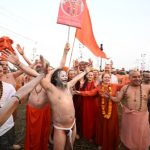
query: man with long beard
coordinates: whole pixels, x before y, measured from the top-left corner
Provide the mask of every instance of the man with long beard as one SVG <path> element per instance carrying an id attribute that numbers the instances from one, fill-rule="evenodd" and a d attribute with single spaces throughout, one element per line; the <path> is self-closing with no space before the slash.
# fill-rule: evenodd
<path id="1" fill-rule="evenodd" d="M 56 69 L 53 73 L 52 75 L 50 72 L 49 76 L 41 81 L 43 87 L 47 92 L 48 97 L 51 104 L 52 111 L 53 117 L 52 115 L 53 120 L 54 132 L 54 150 L 63 150 L 68 148 L 69 149 L 73 149 L 73 144 L 75 139 L 76 133 L 75 116 L 75 112 L 72 98 L 71 89 L 79 79 L 81 79 L 86 73 L 90 71 L 90 68 L 86 68 L 86 71 L 83 72 L 78 75 L 71 80 L 72 81 L 67 82 L 68 80 L 67 74 L 64 70 L 60 68 L 61 69 Z M 50 77 L 51 75 L 51 79 L 50 81 Z"/>
<path id="2" fill-rule="evenodd" d="M 28 96 L 26 99 L 27 103 L 26 108 L 26 125 L 25 144 L 25 150 L 32 150 L 30 149 L 39 150 L 48 150 L 48 141 L 50 130 L 50 117 L 51 119 L 50 110 L 50 104 L 49 104 L 47 95 L 45 91 L 41 86 L 39 83 L 32 91 Z M 42 66 L 41 62 L 42 61 L 38 60 L 35 65 L 34 69 L 39 73 L 41 72 Z"/>

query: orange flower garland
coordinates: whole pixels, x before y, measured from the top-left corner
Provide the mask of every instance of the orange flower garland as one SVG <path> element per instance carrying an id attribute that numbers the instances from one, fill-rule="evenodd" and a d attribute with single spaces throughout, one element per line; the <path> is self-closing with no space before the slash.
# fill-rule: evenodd
<path id="1" fill-rule="evenodd" d="M 112 103 L 111 99 L 108 99 L 108 113 L 106 113 L 105 109 L 106 105 L 105 102 L 105 98 L 103 95 L 101 101 L 101 105 L 102 113 L 104 118 L 109 119 L 111 117 L 112 109 Z M 112 94 L 112 90 L 109 84 L 108 86 L 102 84 L 101 92 L 102 91 L 104 93 L 108 92 L 110 96 Z"/>

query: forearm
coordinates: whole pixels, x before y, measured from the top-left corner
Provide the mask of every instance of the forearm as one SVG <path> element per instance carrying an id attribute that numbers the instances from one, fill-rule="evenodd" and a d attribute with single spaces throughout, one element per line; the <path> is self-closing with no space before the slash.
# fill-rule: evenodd
<path id="1" fill-rule="evenodd" d="M 69 43 L 66 43 L 65 47 L 64 48 L 63 56 L 61 60 L 60 65 L 59 67 L 62 68 L 65 66 L 67 56 L 69 49 L 70 51 L 70 47 Z"/>
<path id="2" fill-rule="evenodd" d="M 12 72 L 13 75 L 15 79 L 20 76 L 20 75 L 24 72 L 20 69 L 14 72 Z"/>
<path id="3" fill-rule="evenodd" d="M 28 65 L 32 65 L 32 62 L 27 58 L 25 54 L 22 55 L 22 56 L 25 61 L 26 61 Z"/>
<path id="4" fill-rule="evenodd" d="M 88 91 L 81 91 L 80 90 L 79 95 L 84 96 L 95 96 L 97 94 L 97 90 L 95 88 L 94 90 Z"/>
<path id="5" fill-rule="evenodd" d="M 33 69 L 28 66 L 24 65 L 23 63 L 19 62 L 16 66 L 20 68 L 22 70 L 27 74 L 33 76 L 38 76 L 39 74 Z"/>
<path id="6" fill-rule="evenodd" d="M 120 102 L 118 98 L 117 100 L 117 97 L 110 96 L 110 99 L 114 102 Z"/>
<path id="7" fill-rule="evenodd" d="M 12 101 L 10 101 L 5 105 L 1 108 L 0 109 L 0 126 L 4 125 L 3 124 L 10 116 L 16 109 L 18 106 L 19 102 L 17 98 L 14 97 L 10 100 Z"/>
<path id="8" fill-rule="evenodd" d="M 74 86 L 78 80 L 79 80 L 88 72 L 85 71 L 81 73 L 76 76 L 68 83 L 70 87 Z"/>
<path id="9" fill-rule="evenodd" d="M 67 53 L 69 52 L 64 51 L 60 64 L 59 68 L 63 68 L 65 65 L 67 57 Z"/>
<path id="10" fill-rule="evenodd" d="M 44 77 L 46 75 L 43 74 L 38 75 L 36 78 L 33 79 L 18 90 L 15 95 L 17 95 L 21 100 L 23 98 L 33 90 L 36 85 L 40 83 L 40 82 Z"/>

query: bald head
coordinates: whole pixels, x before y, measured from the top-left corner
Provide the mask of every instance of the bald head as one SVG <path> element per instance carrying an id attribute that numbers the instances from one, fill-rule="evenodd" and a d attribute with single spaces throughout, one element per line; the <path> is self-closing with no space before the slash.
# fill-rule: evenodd
<path id="1" fill-rule="evenodd" d="M 140 72 L 136 70 L 131 70 L 129 73 L 129 77 L 131 85 L 135 86 L 139 86 L 141 84 L 142 80 Z"/>
<path id="2" fill-rule="evenodd" d="M 148 84 L 150 84 L 150 72 L 144 72 L 143 75 L 143 83 Z"/>
<path id="3" fill-rule="evenodd" d="M 129 73 L 129 77 L 135 75 L 133 74 L 137 74 L 141 75 L 139 71 L 135 70 L 130 70 Z"/>

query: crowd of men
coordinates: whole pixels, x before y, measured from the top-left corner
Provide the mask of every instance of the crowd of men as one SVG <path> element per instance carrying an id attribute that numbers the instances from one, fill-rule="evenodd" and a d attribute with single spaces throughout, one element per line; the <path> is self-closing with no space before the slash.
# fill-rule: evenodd
<path id="1" fill-rule="evenodd" d="M 94 68 L 93 68 L 91 60 L 87 62 L 81 61 L 82 62 L 75 61 L 72 67 L 66 69 L 65 64 L 70 45 L 67 43 L 64 48 L 62 58 L 58 67 L 54 69 L 47 60 L 45 60 L 42 56 L 33 63 L 26 57 L 24 49 L 19 45 L 17 45 L 16 50 L 12 52 L 8 49 L 3 49 L 1 52 L 0 69 L 0 150 L 19 149 L 21 147 L 15 145 L 14 131 L 15 121 L 15 117 L 14 113 L 17 109 L 18 105 L 26 103 L 26 127 L 24 147 L 25 150 L 48 150 L 49 138 L 53 145 L 53 149 L 56 150 L 73 149 L 74 141 L 82 137 L 89 141 L 97 144 L 98 149 L 107 150 L 117 150 L 121 146 L 131 150 L 148 150 L 150 143 L 149 112 L 148 113 L 150 86 L 150 72 L 148 71 L 141 72 L 138 70 L 131 70 L 127 73 L 124 69 L 120 70 L 112 70 L 112 66 L 110 64 L 106 64 L 104 70 L 100 71 Z M 121 120 L 119 123 L 118 107 L 122 108 Z M 9 69 L 8 62 L 14 65 L 16 69 L 12 71 Z M 28 65 L 23 64 L 20 60 L 21 55 Z M 18 51 L 20 56 L 18 56 Z"/>

